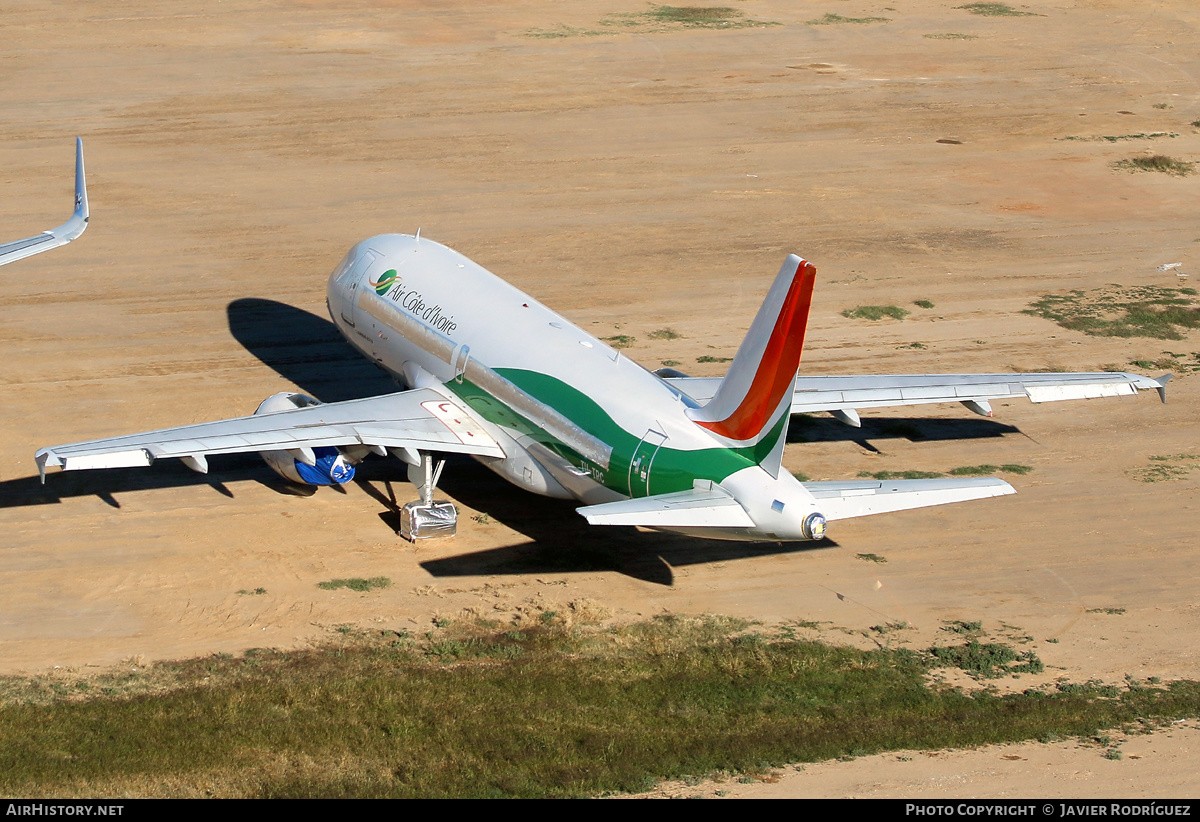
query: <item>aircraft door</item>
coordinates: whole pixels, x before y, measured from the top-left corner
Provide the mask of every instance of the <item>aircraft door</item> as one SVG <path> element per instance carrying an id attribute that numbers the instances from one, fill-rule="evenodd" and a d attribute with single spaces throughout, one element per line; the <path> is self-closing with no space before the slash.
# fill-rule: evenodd
<path id="1" fill-rule="evenodd" d="M 357 299 L 361 281 L 364 279 L 363 274 L 368 271 L 381 255 L 375 251 L 369 249 L 363 251 L 355 262 L 344 270 L 337 278 L 338 288 L 341 294 L 341 317 L 349 326 L 354 327 L 357 319 Z"/>
<path id="2" fill-rule="evenodd" d="M 631 498 L 643 497 L 651 494 L 651 478 L 653 462 L 658 450 L 667 439 L 666 435 L 651 428 L 640 441 L 631 458 L 629 474 L 629 486 Z"/>

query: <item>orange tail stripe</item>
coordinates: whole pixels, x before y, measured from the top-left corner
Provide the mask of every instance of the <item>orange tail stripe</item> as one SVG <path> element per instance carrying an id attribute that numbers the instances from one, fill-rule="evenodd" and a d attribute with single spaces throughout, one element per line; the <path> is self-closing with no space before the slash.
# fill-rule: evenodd
<path id="1" fill-rule="evenodd" d="M 751 385 L 740 405 L 724 420 L 698 424 L 728 439 L 742 441 L 754 439 L 761 433 L 786 393 L 791 391 L 801 357 L 815 281 L 816 267 L 802 260 L 795 274 Z"/>

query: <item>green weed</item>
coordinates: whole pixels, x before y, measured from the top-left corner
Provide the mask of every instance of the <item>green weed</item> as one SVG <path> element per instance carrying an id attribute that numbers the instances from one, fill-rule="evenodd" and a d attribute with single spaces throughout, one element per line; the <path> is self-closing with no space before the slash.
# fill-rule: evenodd
<path id="1" fill-rule="evenodd" d="M 1032 472 L 1034 467 L 1016 464 L 993 465 L 988 463 L 974 466 L 963 466 L 952 469 L 948 472 L 951 476 L 984 476 L 1000 472 L 1022 475 Z"/>
<path id="2" fill-rule="evenodd" d="M 673 367 L 681 365 L 680 361 L 670 360 L 663 360 L 660 365 L 667 367 Z"/>
<path id="3" fill-rule="evenodd" d="M 326 590 L 333 590 L 344 588 L 360 592 L 388 588 L 391 584 L 391 580 L 386 577 L 375 577 L 369 579 L 359 578 L 334 579 L 318 583 L 317 587 Z"/>
<path id="4" fill-rule="evenodd" d="M 887 471 L 871 472 L 865 471 L 859 472 L 858 476 L 864 478 L 873 478 L 877 480 L 916 479 L 927 479 L 944 477 L 943 473 L 934 472 L 909 470 L 907 471 Z"/>
<path id="5" fill-rule="evenodd" d="M 1093 609 L 1087 609 L 1086 613 L 1101 613 L 1109 615 L 1122 615 L 1126 613 L 1126 609 L 1122 608 L 1095 608 Z"/>
<path id="6" fill-rule="evenodd" d="M 867 305 L 841 311 L 843 317 L 855 319 L 865 319 L 876 321 L 886 317 L 901 320 L 909 314 L 907 310 L 894 305 L 881 306 L 877 305 Z"/>
<path id="7" fill-rule="evenodd" d="M 728 357 L 716 357 L 708 355 L 704 355 L 697 358 L 697 363 L 726 363 L 732 361 L 732 358 Z"/>
<path id="8" fill-rule="evenodd" d="M 877 563 L 886 563 L 887 559 L 879 555 L 872 553 L 857 553 L 855 558 L 862 560 Z"/>
<path id="9" fill-rule="evenodd" d="M 670 328 L 663 328 L 648 333 L 647 338 L 654 340 L 673 340 L 681 338 L 683 336 Z"/>
<path id="10" fill-rule="evenodd" d="M 1176 159 L 1165 155 L 1154 155 L 1150 156 L 1130 158 L 1114 162 L 1111 166 L 1117 170 L 1140 172 L 1144 171 L 1164 173 L 1171 176 L 1184 177 L 1194 172 L 1195 163 Z"/>
<path id="11" fill-rule="evenodd" d="M 572 37 L 587 37 L 613 35 L 613 31 L 586 29 L 559 24 L 550 28 L 529 28 L 523 33 L 526 37 L 542 39 L 554 39 Z"/>
<path id="12" fill-rule="evenodd" d="M 1181 453 L 1168 455 L 1153 455 L 1149 457 L 1152 464 L 1146 467 L 1126 470 L 1127 476 L 1140 482 L 1151 483 L 1186 479 L 1193 470 L 1200 469 L 1200 455 L 1189 453 Z"/>
<path id="13" fill-rule="evenodd" d="M 957 634 L 977 634 L 982 631 L 982 625 L 981 621 L 972 621 L 970 622 L 958 620 L 954 620 L 946 623 L 942 630 Z"/>
<path id="14" fill-rule="evenodd" d="M 925 299 L 920 299 L 915 301 L 914 300 L 914 305 L 924 309 L 931 309 L 935 307 L 935 305 L 932 301 Z"/>
<path id="15" fill-rule="evenodd" d="M 1003 16 L 1013 17 L 1026 16 L 1039 16 L 1033 13 L 1020 11 L 1004 3 L 990 2 L 977 2 L 953 8 L 957 9 L 966 10 L 975 15 L 996 17 Z"/>
<path id="16" fill-rule="evenodd" d="M 883 23 L 890 22 L 892 18 L 880 17 L 865 17 L 859 18 L 847 17 L 834 13 L 826 13 L 820 18 L 806 21 L 808 25 L 862 24 Z"/>
<path id="17" fill-rule="evenodd" d="M 1134 140 L 1156 139 L 1162 137 L 1175 138 L 1179 136 L 1176 132 L 1158 132 L 1118 135 L 1104 135 L 1091 137 L 1071 136 L 1061 138 L 1062 140 L 1073 141 L 1097 141 L 1116 142 Z"/>
<path id="18" fill-rule="evenodd" d="M 1194 290 L 1149 285 L 1129 287 L 1113 285 L 1090 292 L 1075 289 L 1067 294 L 1045 295 L 1022 312 L 1054 321 L 1062 327 L 1095 336 L 1136 337 L 1176 340 L 1183 339 L 1183 332 L 1200 326 L 1200 310 L 1193 295 L 1185 292 Z"/>
<path id="19" fill-rule="evenodd" d="M 633 346 L 636 340 L 633 336 L 621 334 L 603 338 L 601 339 L 609 344 L 613 349 L 625 349 Z"/>
<path id="20" fill-rule="evenodd" d="M 744 12 L 731 7 L 716 7 L 652 5 L 650 11 L 610 14 L 599 22 L 601 26 L 646 32 L 661 32 L 686 28 L 731 29 L 782 25 L 778 22 L 757 20 L 746 18 Z"/>
<path id="21" fill-rule="evenodd" d="M 240 595 L 264 595 L 268 592 L 264 587 L 259 587 L 252 590 L 243 589 L 236 592 Z"/>
<path id="22" fill-rule="evenodd" d="M 938 33 L 934 34 L 926 34 L 922 36 L 927 39 L 948 40 L 969 40 L 978 39 L 977 35 L 964 34 L 960 33 Z"/>
<path id="23" fill-rule="evenodd" d="M 753 776 L 775 767 L 890 751 L 933 750 L 1036 739 L 1095 738 L 1107 729 L 1200 713 L 1200 683 L 1180 681 L 1165 687 L 1126 689 L 1090 682 L 1003 696 L 986 690 L 972 695 L 925 684 L 930 666 L 954 665 L 982 678 L 1033 671 L 1041 662 L 1004 646 L 976 642 L 918 653 L 903 649 L 860 650 L 762 634 L 746 635 L 747 623 L 726 618 L 668 616 L 615 628 L 569 628 L 561 621 L 506 630 L 454 625 L 430 640 L 399 639 L 394 631 L 351 631 L 320 647 L 288 652 L 259 651 L 237 659 L 212 657 L 156 665 L 132 682 L 126 670 L 98 673 L 90 690 L 50 687 L 63 682 L 49 677 L 0 678 L 0 793 L 26 797 L 200 795 L 230 797 L 564 797 L 644 790 L 655 782 L 723 771 Z M 879 632 L 901 629 L 901 623 L 887 623 Z"/>
<path id="24" fill-rule="evenodd" d="M 1032 650 L 1019 654 L 1009 646 L 998 643 L 982 643 L 972 638 L 968 643 L 958 646 L 936 646 L 927 650 L 935 665 L 958 668 L 974 677 L 982 679 L 992 679 L 1015 673 L 1039 673 L 1044 671 L 1044 665 Z"/>

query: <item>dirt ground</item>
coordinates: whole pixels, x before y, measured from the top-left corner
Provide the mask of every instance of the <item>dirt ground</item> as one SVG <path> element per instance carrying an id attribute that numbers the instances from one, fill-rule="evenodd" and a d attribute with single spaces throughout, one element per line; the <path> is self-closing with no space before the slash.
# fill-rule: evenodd
<path id="1" fill-rule="evenodd" d="M 1116 0 L 1019 5 L 1025 16 L 979 17 L 948 2 L 738 2 L 748 27 L 687 29 L 654 23 L 638 0 L 491 2 L 227 2 L 210 12 L 194 3 L 136 0 L 83 9 L 43 0 L 13 0 L 4 7 L 0 94 L 0 242 L 30 235 L 69 215 L 73 136 L 84 137 L 93 221 L 73 245 L 0 269 L 0 674 L 76 669 L 316 642 L 339 624 L 404 628 L 468 614 L 505 618 L 583 605 L 616 619 L 714 611 L 773 624 L 809 622 L 828 640 L 929 647 L 949 620 L 981 621 L 986 632 L 1036 650 L 1048 669 L 1009 688 L 1058 679 L 1200 678 L 1200 609 L 1194 591 L 1199 469 L 1167 482 L 1138 481 L 1151 456 L 1200 453 L 1200 376 L 1176 375 L 1163 406 L 1154 395 L 1071 403 L 999 402 L 990 421 L 954 405 L 864 412 L 861 431 L 825 419 L 794 425 L 784 464 L 815 479 L 853 478 L 861 471 L 940 470 L 983 463 L 1031 465 L 1012 497 L 835 523 L 821 546 L 746 546 L 586 525 L 570 505 L 527 496 L 467 459 L 448 464 L 441 489 L 462 511 L 457 539 L 411 546 L 394 536 L 395 506 L 415 496 L 398 462 L 370 461 L 347 489 L 290 495 L 256 457 L 214 458 L 207 478 L 178 465 L 36 478 L 36 447 L 247 414 L 267 395 L 292 388 L 331 400 L 389 390 L 391 384 L 334 338 L 323 308 L 326 276 L 353 242 L 377 233 L 417 231 L 455 248 L 600 336 L 635 336 L 629 355 L 652 369 L 667 360 L 696 375 L 718 375 L 737 347 L 784 255 L 796 251 L 820 269 L 803 370 L 816 374 L 1131 369 L 1130 362 L 1200 352 L 1200 342 L 1089 337 L 1020 312 L 1041 295 L 1114 284 L 1175 286 L 1196 269 L 1200 178 L 1116 171 L 1111 163 L 1153 152 L 1200 161 L 1200 12 L 1193 3 Z M 1194 722 L 1125 743 L 1121 762 L 1078 743 L 875 758 L 807 767 L 772 782 L 710 789 L 781 796 L 1197 796 Z M 392 587 L 366 594 L 315 587 L 330 578 L 386 576 Z M 905 320 L 846 320 L 843 308 L 892 303 L 913 311 Z M 827 13 L 887 21 L 810 24 Z"/>

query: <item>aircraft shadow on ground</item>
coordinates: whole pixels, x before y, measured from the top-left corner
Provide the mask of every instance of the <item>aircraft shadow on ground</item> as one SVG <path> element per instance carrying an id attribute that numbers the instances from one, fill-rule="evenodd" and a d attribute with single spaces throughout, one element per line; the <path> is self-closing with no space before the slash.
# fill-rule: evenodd
<path id="1" fill-rule="evenodd" d="M 43 486 L 38 476 L 32 476 L 0 481 L 0 508 L 13 508 L 60 503 L 67 498 L 96 496 L 114 509 L 122 507 L 115 495 L 164 489 L 207 485 L 225 497 L 234 498 L 232 487 L 245 482 L 256 482 L 284 494 L 308 496 L 317 491 L 316 487 L 295 485 L 277 476 L 254 454 L 244 455 L 227 455 L 214 458 L 212 474 L 204 475 L 192 471 L 176 460 L 166 460 L 149 468 L 121 468 L 102 471 L 61 472 L 51 469 Z"/>
<path id="2" fill-rule="evenodd" d="M 346 342 L 332 322 L 315 314 L 272 300 L 245 297 L 227 305 L 227 316 L 230 333 L 245 349 L 305 393 L 325 402 L 334 402 L 395 392 L 400 389 L 384 372 Z"/>
<path id="3" fill-rule="evenodd" d="M 486 521 L 459 520 L 459 529 L 485 529 L 503 525 L 524 536 L 530 541 L 420 563 L 421 567 L 436 577 L 612 571 L 655 584 L 672 585 L 674 580 L 673 567 L 838 547 L 831 539 L 818 543 L 750 543 L 713 540 L 620 527 L 591 526 L 575 510 L 579 503 L 540 497 L 512 486 L 475 461 L 458 457 L 448 460 L 440 486 L 449 497 L 474 510 Z M 366 492 L 389 509 L 379 516 L 393 528 L 398 528 L 398 508 L 414 496 L 410 484 L 396 479 L 396 472 L 383 462 L 365 462 L 357 480 Z"/>
<path id="4" fill-rule="evenodd" d="M 904 439 L 912 441 L 935 441 L 981 439 L 1022 433 L 1016 427 L 968 413 L 962 418 L 863 417 L 861 428 L 854 428 L 829 417 L 798 415 L 791 419 L 787 435 L 787 443 L 853 442 L 870 451 L 878 450 L 870 443 L 875 440 Z"/>

